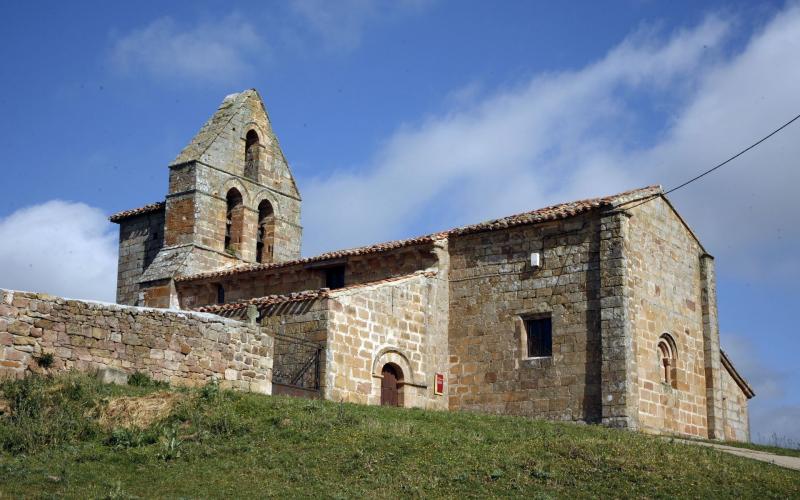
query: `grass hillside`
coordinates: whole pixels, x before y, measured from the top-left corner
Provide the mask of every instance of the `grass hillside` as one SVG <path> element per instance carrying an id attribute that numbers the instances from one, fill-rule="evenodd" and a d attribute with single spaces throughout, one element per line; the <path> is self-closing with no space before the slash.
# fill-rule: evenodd
<path id="1" fill-rule="evenodd" d="M 123 387 L 101 385 L 89 376 L 73 374 L 55 378 L 31 378 L 0 383 L 0 497 L 63 497 L 122 498 L 145 497 L 320 497 L 333 498 L 378 497 L 509 496 L 535 498 L 564 497 L 743 497 L 800 498 L 800 472 L 732 456 L 703 447 L 677 444 L 661 438 L 599 427 L 550 423 L 520 418 L 371 407 L 220 391 L 214 386 L 192 391 L 160 387 L 141 376 L 132 381 L 139 385 Z"/>

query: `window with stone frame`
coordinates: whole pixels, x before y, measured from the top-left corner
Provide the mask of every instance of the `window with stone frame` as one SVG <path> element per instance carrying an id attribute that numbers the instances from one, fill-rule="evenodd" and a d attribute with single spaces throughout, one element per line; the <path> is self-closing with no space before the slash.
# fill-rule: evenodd
<path id="1" fill-rule="evenodd" d="M 658 367 L 662 384 L 667 385 L 673 388 L 677 388 L 677 360 L 676 356 L 677 352 L 676 345 L 673 338 L 668 334 L 664 333 L 660 338 L 657 347 L 658 363 Z"/>
<path id="2" fill-rule="evenodd" d="M 526 357 L 531 358 L 552 357 L 552 318 L 548 315 L 546 316 L 540 316 L 525 318 L 523 320 L 525 332 L 525 344 Z"/>

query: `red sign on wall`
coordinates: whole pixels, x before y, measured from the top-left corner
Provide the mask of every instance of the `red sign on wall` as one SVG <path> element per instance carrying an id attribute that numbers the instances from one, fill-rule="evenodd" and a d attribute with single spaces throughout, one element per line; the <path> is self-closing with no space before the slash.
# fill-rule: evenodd
<path id="1" fill-rule="evenodd" d="M 435 386 L 434 391 L 435 395 L 442 395 L 444 392 L 444 373 L 435 373 Z"/>

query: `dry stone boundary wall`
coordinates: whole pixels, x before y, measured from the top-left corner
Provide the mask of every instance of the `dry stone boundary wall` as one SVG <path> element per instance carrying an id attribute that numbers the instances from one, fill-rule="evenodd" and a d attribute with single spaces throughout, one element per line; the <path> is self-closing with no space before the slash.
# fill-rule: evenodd
<path id="1" fill-rule="evenodd" d="M 83 371 L 112 367 L 129 373 L 141 371 L 156 379 L 183 386 L 199 386 L 218 378 L 222 387 L 271 394 L 273 354 L 273 338 L 256 326 L 210 314 L 135 307 L 66 299 L 49 295 L 0 289 L 0 377 L 24 377 L 27 373 L 44 371 L 36 360 L 49 353 L 54 357 L 50 371 L 75 369 Z"/>

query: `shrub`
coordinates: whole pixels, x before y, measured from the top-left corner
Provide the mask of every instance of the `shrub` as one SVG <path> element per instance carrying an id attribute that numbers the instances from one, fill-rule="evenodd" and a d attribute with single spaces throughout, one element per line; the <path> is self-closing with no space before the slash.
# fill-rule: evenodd
<path id="1" fill-rule="evenodd" d="M 218 399 L 220 395 L 220 389 L 218 380 L 214 378 L 201 388 L 200 392 L 201 398 L 207 401 L 214 401 Z"/>
<path id="2" fill-rule="evenodd" d="M 140 447 L 156 443 L 159 439 L 159 434 L 158 429 L 154 428 L 143 430 L 135 428 L 131 429 L 120 427 L 113 429 L 105 441 L 107 445 L 117 448 L 133 448 Z"/>
<path id="3" fill-rule="evenodd" d="M 159 458 L 165 461 L 173 460 L 181 457 L 181 447 L 183 443 L 179 436 L 179 430 L 177 426 L 173 426 L 169 427 L 164 427 L 161 438 L 161 449 L 158 455 Z"/>
<path id="4" fill-rule="evenodd" d="M 54 361 L 54 355 L 51 353 L 43 353 L 40 357 L 36 358 L 37 365 L 44 369 L 48 369 L 53 365 Z"/>

